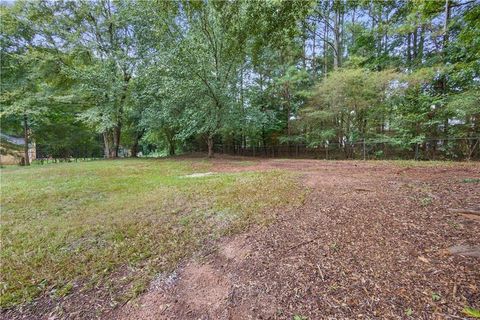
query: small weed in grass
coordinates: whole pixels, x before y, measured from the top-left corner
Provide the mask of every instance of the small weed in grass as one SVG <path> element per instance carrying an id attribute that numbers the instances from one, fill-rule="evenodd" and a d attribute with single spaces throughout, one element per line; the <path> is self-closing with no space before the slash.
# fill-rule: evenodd
<path id="1" fill-rule="evenodd" d="M 67 283 L 67 284 L 58 290 L 54 291 L 54 296 L 57 297 L 63 297 L 67 295 L 71 292 L 73 288 L 73 284 L 71 283 Z"/>
<path id="2" fill-rule="evenodd" d="M 336 284 L 334 284 L 329 287 L 330 291 L 335 291 L 339 289 L 340 287 Z"/>
<path id="3" fill-rule="evenodd" d="M 330 247 L 333 253 L 334 252 L 338 252 L 340 250 L 340 246 L 336 243 L 332 243 Z"/>
<path id="4" fill-rule="evenodd" d="M 467 179 L 463 179 L 462 182 L 465 183 L 480 183 L 480 178 L 465 178 Z"/>
<path id="5" fill-rule="evenodd" d="M 405 315 L 408 316 L 412 316 L 413 314 L 413 310 L 411 308 L 407 308 L 405 311 Z"/>
<path id="6" fill-rule="evenodd" d="M 470 317 L 475 318 L 480 318 L 480 310 L 470 307 L 466 307 L 461 311 L 465 314 Z"/>
<path id="7" fill-rule="evenodd" d="M 420 199 L 420 205 L 425 207 L 426 206 L 431 205 L 433 201 L 432 198 L 428 197 L 425 197 Z"/>
<path id="8" fill-rule="evenodd" d="M 448 221 L 448 223 L 452 228 L 457 229 L 461 228 L 461 225 L 453 221 Z"/>
<path id="9" fill-rule="evenodd" d="M 133 285 L 129 293 L 130 298 L 134 298 L 146 291 L 148 284 L 148 283 L 147 279 L 138 279 Z"/>
<path id="10" fill-rule="evenodd" d="M 432 295 L 432 301 L 433 301 L 435 302 L 440 300 L 441 298 L 440 294 L 433 292 Z"/>
<path id="11" fill-rule="evenodd" d="M 293 318 L 293 320 L 308 320 L 308 318 L 301 315 L 294 315 Z"/>

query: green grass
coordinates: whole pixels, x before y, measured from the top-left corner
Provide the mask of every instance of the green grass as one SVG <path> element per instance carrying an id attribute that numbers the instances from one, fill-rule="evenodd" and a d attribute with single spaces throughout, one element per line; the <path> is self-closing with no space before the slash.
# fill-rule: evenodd
<path id="1" fill-rule="evenodd" d="M 264 172 L 223 173 L 197 178 L 184 178 L 194 172 L 192 161 L 154 160 L 140 160 L 97 161 L 77 163 L 66 163 L 22 168 L 16 167 L 2 170 L 1 227 L 1 308 L 9 307 L 24 303 L 42 295 L 57 297 L 66 295 L 77 289 L 82 290 L 103 284 L 108 286 L 118 300 L 142 292 L 155 274 L 173 271 L 180 261 L 190 256 L 208 243 L 224 235 L 240 231 L 252 223 L 265 223 L 271 219 L 267 209 L 300 203 L 302 194 L 292 173 L 276 171 Z M 200 167 L 196 161 L 196 171 L 209 171 L 210 162 L 202 162 Z"/>

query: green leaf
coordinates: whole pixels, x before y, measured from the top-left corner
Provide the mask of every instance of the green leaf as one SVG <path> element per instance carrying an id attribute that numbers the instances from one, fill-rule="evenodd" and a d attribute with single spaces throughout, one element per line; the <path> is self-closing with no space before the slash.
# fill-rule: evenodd
<path id="1" fill-rule="evenodd" d="M 461 311 L 468 316 L 475 318 L 480 318 L 480 310 L 470 307 L 466 307 Z"/>
<path id="2" fill-rule="evenodd" d="M 413 310 L 411 308 L 407 308 L 405 311 L 405 314 L 408 316 L 412 316 L 413 314 Z"/>

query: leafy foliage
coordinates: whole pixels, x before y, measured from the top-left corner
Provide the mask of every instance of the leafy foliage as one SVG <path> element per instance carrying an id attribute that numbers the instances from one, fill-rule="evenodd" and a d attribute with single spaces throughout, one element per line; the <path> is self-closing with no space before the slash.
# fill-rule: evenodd
<path id="1" fill-rule="evenodd" d="M 347 157 L 352 155 L 353 144 L 363 141 L 392 146 L 399 155 L 415 151 L 416 156 L 442 155 L 453 159 L 478 157 L 479 117 L 479 7 L 477 1 L 388 1 L 384 2 L 335 0 L 323 1 L 162 1 L 153 3 L 132 0 L 64 1 L 19 1 L 1 4 L 2 30 L 2 75 L 1 112 L 3 131 L 15 135 L 25 135 L 54 149 L 74 150 L 80 143 L 92 149 L 102 145 L 105 157 L 116 157 L 122 152 L 133 155 L 164 150 L 169 154 L 185 150 L 208 150 L 211 156 L 215 144 L 248 147 L 264 147 L 281 144 L 305 144 L 312 147 L 338 146 Z M 387 151 L 381 148 L 374 151 L 380 155 Z M 75 138 L 73 127 L 82 132 Z"/>

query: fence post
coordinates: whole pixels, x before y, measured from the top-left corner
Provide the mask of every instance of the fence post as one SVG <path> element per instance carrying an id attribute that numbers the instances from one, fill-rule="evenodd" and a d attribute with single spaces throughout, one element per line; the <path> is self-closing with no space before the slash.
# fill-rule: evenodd
<path id="1" fill-rule="evenodd" d="M 363 140 L 363 160 L 366 160 L 366 148 L 365 137 Z"/>

